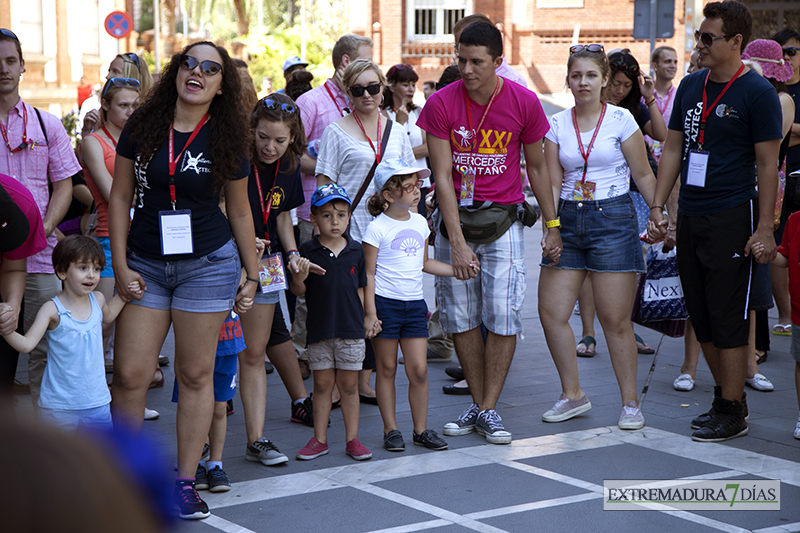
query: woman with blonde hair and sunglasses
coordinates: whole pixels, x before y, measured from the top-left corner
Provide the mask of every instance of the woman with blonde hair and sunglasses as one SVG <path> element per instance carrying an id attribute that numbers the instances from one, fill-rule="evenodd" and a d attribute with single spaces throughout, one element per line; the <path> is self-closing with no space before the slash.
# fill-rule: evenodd
<path id="1" fill-rule="evenodd" d="M 539 312 L 546 339 L 561 380 L 562 393 L 555 405 L 541 416 L 545 422 L 562 422 L 589 410 L 592 406 L 580 387 L 576 357 L 569 320 L 575 302 L 588 272 L 594 277 L 593 290 L 597 313 L 608 343 L 612 365 L 620 388 L 623 409 L 619 421 L 620 429 L 639 429 L 644 426 L 644 418 L 638 405 L 636 382 L 637 368 L 637 352 L 630 315 L 636 288 L 636 273 L 644 272 L 644 263 L 638 238 L 636 212 L 629 192 L 628 173 L 635 181 L 649 206 L 652 202 L 656 183 L 648 162 L 642 134 L 629 110 L 603 102 L 602 93 L 609 80 L 609 62 L 600 44 L 571 46 L 568 64 L 567 83 L 575 99 L 575 106 L 552 116 L 550 129 L 545 138 L 545 157 L 559 209 L 563 247 L 560 263 L 550 268 L 541 268 L 539 284 Z M 547 266 L 550 260 L 544 259 L 541 266 Z"/>

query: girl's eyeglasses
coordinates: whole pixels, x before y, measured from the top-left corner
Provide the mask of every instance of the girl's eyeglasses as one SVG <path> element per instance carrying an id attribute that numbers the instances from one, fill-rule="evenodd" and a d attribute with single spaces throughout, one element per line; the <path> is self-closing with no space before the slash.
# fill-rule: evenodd
<path id="1" fill-rule="evenodd" d="M 275 111 L 279 109 L 286 115 L 291 115 L 295 113 L 297 109 L 295 105 L 288 103 L 282 103 L 270 98 L 265 98 L 261 100 L 261 102 L 263 108 L 270 111 Z"/>
<path id="2" fill-rule="evenodd" d="M 700 32 L 699 30 L 695 32 L 694 37 L 696 41 L 701 42 L 704 46 L 708 47 L 712 46 L 713 42 L 720 39 L 728 39 L 736 35 L 727 35 L 715 36 L 709 33 L 705 32 Z"/>
<path id="3" fill-rule="evenodd" d="M 783 54 L 789 56 L 789 57 L 793 57 L 800 51 L 800 47 L 789 47 L 785 48 L 782 48 Z"/>
<path id="4" fill-rule="evenodd" d="M 136 89 L 140 88 L 141 84 L 137 79 L 120 77 L 114 77 L 109 79 L 100 98 L 104 98 L 105 95 L 108 89 L 111 85 L 118 87 L 131 87 Z"/>
<path id="5" fill-rule="evenodd" d="M 218 63 L 210 60 L 206 60 L 201 62 L 189 55 L 183 54 L 180 58 L 179 62 L 180 68 L 188 71 L 192 71 L 199 65 L 203 74 L 209 76 L 213 76 L 221 72 L 222 72 L 222 66 Z"/>
<path id="6" fill-rule="evenodd" d="M 570 55 L 584 50 L 590 52 L 604 52 L 603 45 L 599 44 L 591 44 L 587 45 L 574 45 L 569 48 Z"/>
<path id="7" fill-rule="evenodd" d="M 381 90 L 381 83 L 375 83 L 367 86 L 368 87 L 357 86 L 353 86 L 349 89 L 353 97 L 359 98 L 363 96 L 365 91 L 374 96 L 378 94 Z"/>
<path id="8" fill-rule="evenodd" d="M 421 189 L 424 183 L 424 181 L 420 179 L 415 182 L 415 183 L 407 185 L 401 185 L 401 187 L 400 188 L 409 194 L 413 193 L 415 189 Z"/>

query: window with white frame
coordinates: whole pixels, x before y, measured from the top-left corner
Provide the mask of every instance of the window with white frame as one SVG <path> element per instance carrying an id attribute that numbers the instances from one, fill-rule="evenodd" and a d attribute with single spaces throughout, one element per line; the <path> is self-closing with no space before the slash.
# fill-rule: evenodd
<path id="1" fill-rule="evenodd" d="M 20 9 L 20 24 L 18 36 L 22 45 L 23 53 L 28 52 L 38 54 L 44 54 L 43 15 L 42 0 L 30 0 L 26 2 L 24 9 Z"/>
<path id="2" fill-rule="evenodd" d="M 100 45 L 99 41 L 100 37 L 101 25 L 99 9 L 99 0 L 81 0 L 81 15 L 80 19 L 81 31 L 81 51 L 83 55 L 100 56 Z"/>
<path id="3" fill-rule="evenodd" d="M 407 0 L 407 40 L 421 40 L 444 41 L 452 40 L 452 29 L 456 22 L 465 16 L 472 13 L 472 2 L 468 0 Z"/>

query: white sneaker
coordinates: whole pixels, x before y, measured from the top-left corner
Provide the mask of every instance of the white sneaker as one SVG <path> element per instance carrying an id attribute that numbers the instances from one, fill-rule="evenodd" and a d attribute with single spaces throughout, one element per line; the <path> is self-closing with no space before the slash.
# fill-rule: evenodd
<path id="1" fill-rule="evenodd" d="M 751 378 L 747 378 L 745 381 L 747 385 L 756 390 L 761 391 L 773 391 L 774 387 L 771 381 L 762 374 L 757 373 Z"/>
<path id="2" fill-rule="evenodd" d="M 618 424 L 620 429 L 625 430 L 637 430 L 644 427 L 644 418 L 640 408 L 634 401 L 629 401 L 624 405 Z"/>
<path id="3" fill-rule="evenodd" d="M 144 420 L 153 420 L 158 419 L 160 415 L 158 411 L 152 410 L 145 407 L 144 414 Z"/>
<path id="4" fill-rule="evenodd" d="M 795 429 L 793 434 L 794 438 L 800 440 L 800 418 L 798 418 Z"/>
<path id="5" fill-rule="evenodd" d="M 694 388 L 695 381 L 689 373 L 685 373 L 678 376 L 673 383 L 674 389 L 678 391 L 690 391 Z"/>

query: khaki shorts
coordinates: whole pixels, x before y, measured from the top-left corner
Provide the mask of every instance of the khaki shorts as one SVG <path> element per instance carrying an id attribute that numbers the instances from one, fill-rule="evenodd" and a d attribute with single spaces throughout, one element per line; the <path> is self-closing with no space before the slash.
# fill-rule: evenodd
<path id="1" fill-rule="evenodd" d="M 319 370 L 334 369 L 360 371 L 365 357 L 365 339 L 347 339 L 335 338 L 308 345 L 307 349 L 309 366 L 312 371 Z"/>

